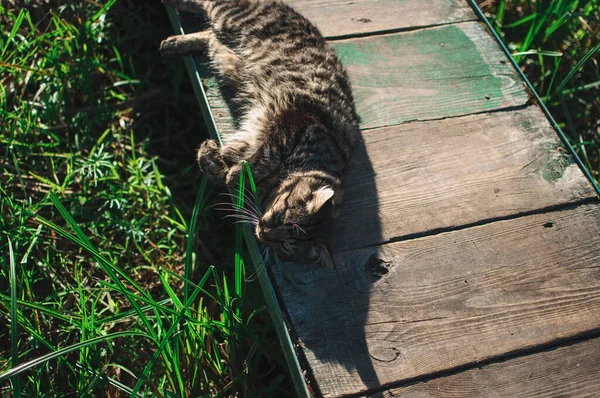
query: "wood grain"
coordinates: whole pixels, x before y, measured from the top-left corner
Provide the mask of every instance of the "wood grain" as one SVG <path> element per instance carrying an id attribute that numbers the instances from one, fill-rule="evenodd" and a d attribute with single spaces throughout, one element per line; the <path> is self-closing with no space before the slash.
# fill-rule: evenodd
<path id="1" fill-rule="evenodd" d="M 523 105 L 529 100 L 522 82 L 504 54 L 479 22 L 470 22 L 389 35 L 344 40 L 333 43 L 337 53 L 349 72 L 362 129 L 400 124 L 411 121 L 437 119 Z"/>
<path id="2" fill-rule="evenodd" d="M 478 221 L 511 215 L 594 197 L 595 193 L 591 185 L 568 155 L 545 117 L 538 107 L 532 106 L 520 111 L 500 112 L 410 124 L 362 132 L 364 141 L 355 151 L 347 178 L 345 203 L 334 229 L 335 250 L 339 251 L 368 246 L 427 231 L 470 224 Z"/>
<path id="3" fill-rule="evenodd" d="M 336 256 L 337 270 L 330 270 L 302 264 L 288 264 L 289 279 L 275 272 L 276 281 L 293 327 L 323 395 L 329 397 L 358 393 L 442 371 L 493 359 L 511 352 L 531 349 L 600 328 L 600 204 L 596 203 L 571 209 L 528 216 L 386 245 L 342 253 Z"/>
<path id="4" fill-rule="evenodd" d="M 389 398 L 393 397 L 414 398 L 473 398 L 486 397 L 527 398 L 536 397 L 555 398 L 564 397 L 578 398 L 600 396 L 600 339 L 596 339 L 539 353 L 525 356 L 448 376 L 400 388 L 393 388 L 385 392 L 372 395 L 371 398 Z"/>
<path id="5" fill-rule="evenodd" d="M 340 0 L 285 0 L 318 27 L 324 36 L 330 38 L 386 32 L 402 29 L 438 25 L 471 20 L 475 20 L 476 16 L 466 2 L 458 0 L 435 0 L 429 1 L 415 0 L 409 1 L 387 0 L 358 0 L 354 1 Z"/>

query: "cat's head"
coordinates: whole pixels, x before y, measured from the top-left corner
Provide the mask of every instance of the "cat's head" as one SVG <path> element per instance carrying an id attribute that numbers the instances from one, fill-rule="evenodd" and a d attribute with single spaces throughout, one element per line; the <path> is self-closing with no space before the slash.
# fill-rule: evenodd
<path id="1" fill-rule="evenodd" d="M 341 197 L 341 190 L 325 183 L 322 179 L 306 176 L 295 176 L 284 180 L 266 206 L 263 214 L 256 228 L 256 236 L 262 242 L 275 249 L 278 254 L 284 258 L 304 259 L 317 262 L 330 268 L 334 267 L 333 262 L 327 249 L 323 243 L 323 229 L 325 222 L 332 218 Z"/>

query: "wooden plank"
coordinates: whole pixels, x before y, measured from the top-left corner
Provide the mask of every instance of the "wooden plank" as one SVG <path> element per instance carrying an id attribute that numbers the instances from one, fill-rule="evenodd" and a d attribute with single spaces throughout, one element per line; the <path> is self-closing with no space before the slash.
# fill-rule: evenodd
<path id="1" fill-rule="evenodd" d="M 338 269 L 330 270 L 307 264 L 290 264 L 286 269 L 287 276 L 273 272 L 292 325 L 322 394 L 329 397 L 360 393 L 386 385 L 489 360 L 506 354 L 554 342 L 600 328 L 600 204 L 595 203 L 566 210 L 522 217 L 416 239 L 341 253 L 335 256 Z"/>
<path id="2" fill-rule="evenodd" d="M 340 0 L 284 0 L 317 26 L 325 37 L 334 38 L 394 31 L 401 29 L 413 28 L 476 20 L 476 16 L 466 2 L 459 0 L 434 0 L 430 1 L 414 0 L 407 1 L 389 0 L 358 0 L 354 1 Z"/>
<path id="3" fill-rule="evenodd" d="M 363 129 L 400 124 L 411 121 L 436 119 L 523 105 L 529 100 L 522 82 L 504 54 L 482 26 L 475 22 L 469 22 L 390 35 L 345 40 L 333 43 L 337 54 L 348 69 L 353 86 L 357 108 Z"/>
<path id="4" fill-rule="evenodd" d="M 363 131 L 363 141 L 355 151 L 347 178 L 345 203 L 334 227 L 334 250 L 339 251 L 379 244 L 394 239 L 433 230 L 470 224 L 482 220 L 508 216 L 597 196 L 591 185 L 565 150 L 539 107 L 534 106 L 518 111 L 476 115 Z"/>
<path id="5" fill-rule="evenodd" d="M 389 35 L 339 41 L 334 43 L 336 51 L 348 69 L 353 86 L 362 129 L 396 125 L 412 121 L 437 119 L 524 105 L 529 100 L 518 76 L 503 54 L 481 25 L 472 22 Z M 206 90 L 218 127 L 225 139 L 235 128 L 232 116 L 214 75 L 206 66 L 206 59 L 197 56 L 197 62 L 203 66 L 201 71 Z M 189 24 L 185 31 L 195 31 Z"/>
<path id="6" fill-rule="evenodd" d="M 389 398 L 393 397 L 414 398 L 453 398 L 504 397 L 508 398 L 553 397 L 600 397 L 600 339 L 596 339 L 510 360 L 459 373 L 451 376 L 443 377 L 405 387 L 393 388 L 385 392 L 373 395 L 372 398 Z"/>

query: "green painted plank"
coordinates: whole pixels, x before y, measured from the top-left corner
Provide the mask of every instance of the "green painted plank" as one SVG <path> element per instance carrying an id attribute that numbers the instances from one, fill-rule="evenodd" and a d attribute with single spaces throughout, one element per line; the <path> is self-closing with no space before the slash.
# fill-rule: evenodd
<path id="1" fill-rule="evenodd" d="M 377 0 L 357 0 L 353 1 L 341 0 L 285 0 L 317 26 L 326 38 L 336 38 L 354 36 L 393 31 L 404 29 L 438 25 L 475 20 L 476 16 L 466 2 L 459 0 Z"/>
<path id="2" fill-rule="evenodd" d="M 396 125 L 413 121 L 435 119 L 465 115 L 523 105 L 529 100 L 518 76 L 505 56 L 491 39 L 483 27 L 477 23 L 464 23 L 460 24 L 381 36 L 345 40 L 332 43 L 348 69 L 353 87 L 362 129 Z M 230 110 L 225 101 L 213 72 L 207 66 L 205 58 L 196 57 L 215 119 L 225 141 L 235 129 Z"/>
<path id="3" fill-rule="evenodd" d="M 498 46 L 479 23 L 470 22 L 389 35 L 346 40 L 333 43 L 337 54 L 349 70 L 362 129 L 394 125 L 419 120 L 443 118 L 523 105 L 528 101 L 528 97 L 520 79 Z"/>

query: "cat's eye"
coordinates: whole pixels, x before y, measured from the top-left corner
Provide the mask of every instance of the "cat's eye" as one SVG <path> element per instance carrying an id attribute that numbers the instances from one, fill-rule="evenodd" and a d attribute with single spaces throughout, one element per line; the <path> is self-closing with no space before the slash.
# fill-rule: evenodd
<path id="1" fill-rule="evenodd" d="M 285 213 L 281 213 L 279 216 L 278 221 L 279 219 L 279 223 L 284 224 L 285 222 Z"/>

